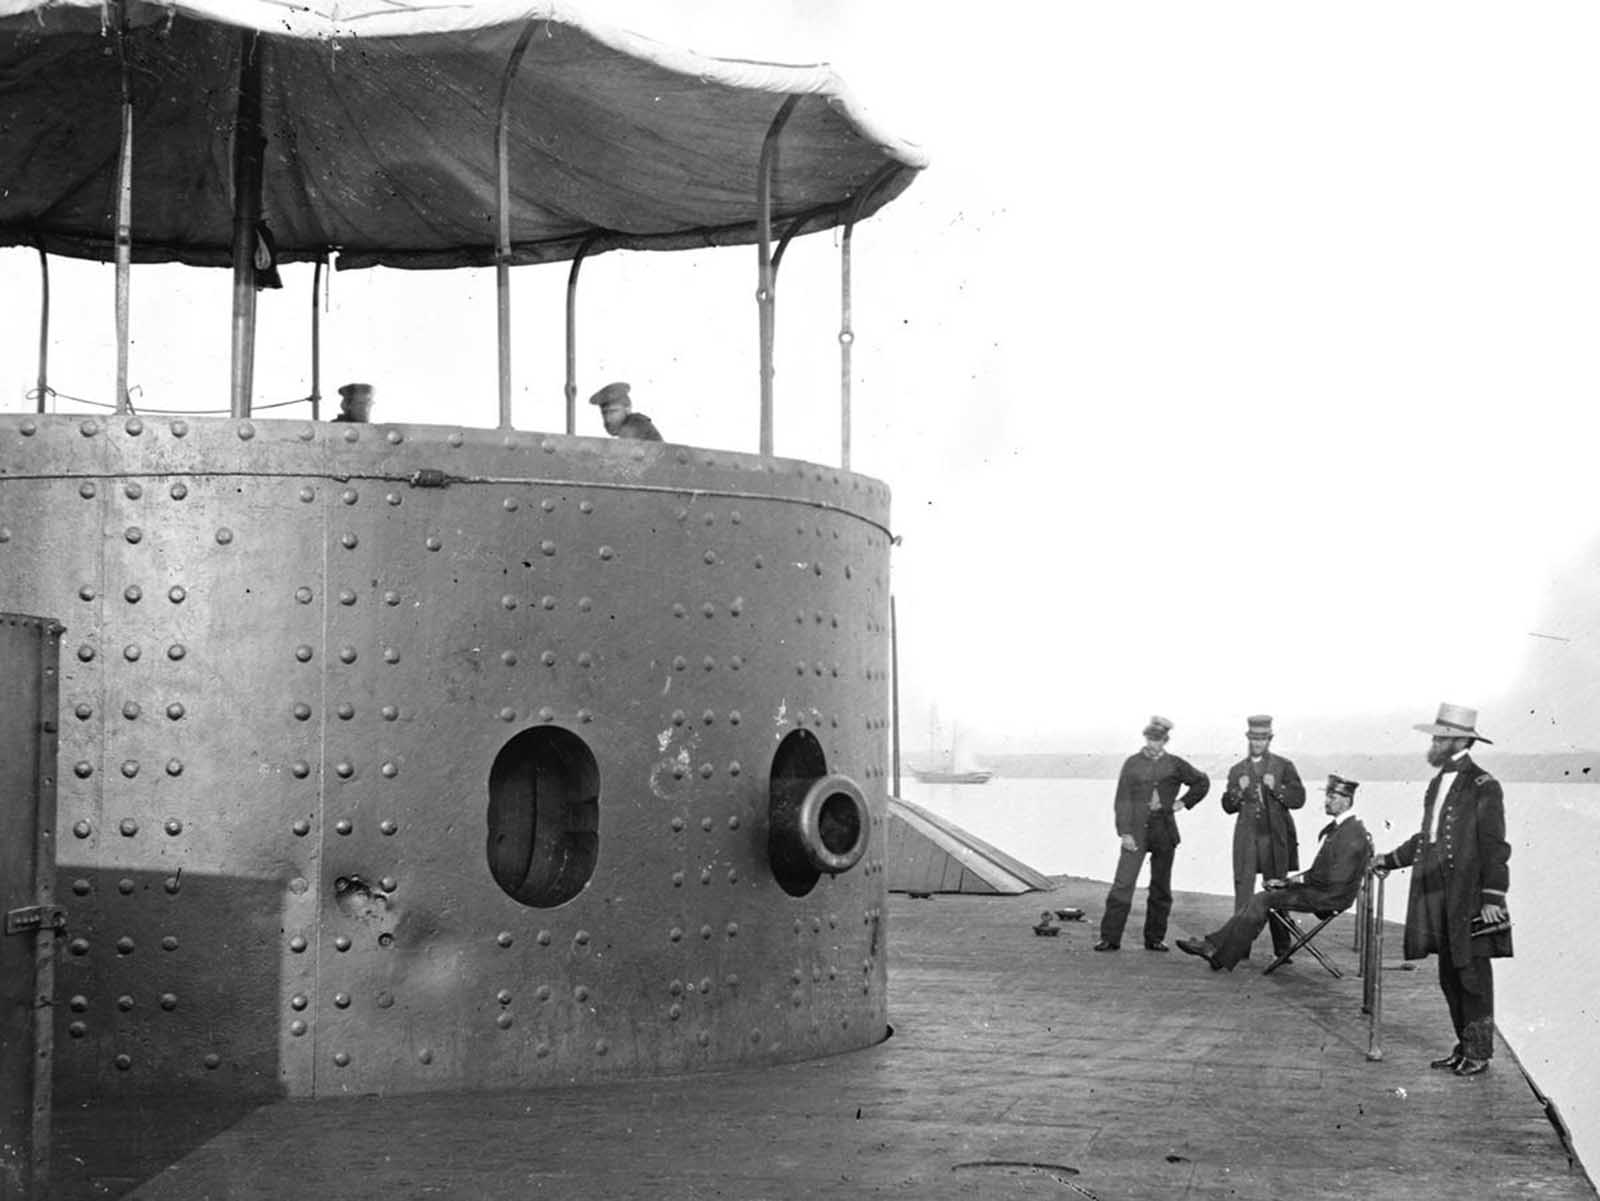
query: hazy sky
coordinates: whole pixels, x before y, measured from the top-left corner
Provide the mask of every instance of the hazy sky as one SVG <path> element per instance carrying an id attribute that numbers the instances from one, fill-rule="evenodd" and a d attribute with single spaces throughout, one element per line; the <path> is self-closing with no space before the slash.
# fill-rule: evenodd
<path id="1" fill-rule="evenodd" d="M 765 5 L 614 0 L 615 22 L 713 54 L 833 62 L 871 112 L 932 154 L 925 177 L 856 235 L 856 467 L 894 486 L 895 570 L 906 747 L 921 746 L 930 702 L 979 749 L 1129 749 L 1151 711 L 1174 718 L 1178 751 L 1237 745 L 1245 713 L 1275 713 L 1283 750 L 1420 749 L 1410 727 L 1447 699 L 1481 708 L 1483 727 L 1505 751 L 1600 746 L 1600 518 L 1591 466 L 1600 447 L 1600 74 L 1600 11 L 1588 4 L 1170 4 L 1050 6 L 997 3 L 946 17 L 913 2 Z M 584 266 L 580 391 L 622 377 L 670 439 L 754 451 L 757 432 L 755 253 L 735 249 L 702 255 L 608 255 Z M 496 404 L 493 275 L 378 272 L 338 274 L 325 323 L 325 390 L 350 377 L 379 385 L 378 418 L 493 425 Z M 838 247 L 826 234 L 791 246 L 779 282 L 777 449 L 782 455 L 838 461 Z M 134 278 L 136 402 L 154 408 L 226 408 L 228 273 L 148 267 Z M 106 400 L 113 390 L 111 269 L 57 261 L 52 383 L 60 392 Z M 561 429 L 565 265 L 514 272 L 518 425 Z M 306 394 L 309 268 L 291 268 L 284 292 L 263 295 L 258 405 Z M 32 252 L 0 251 L 0 405 L 20 409 L 35 372 L 37 264 Z M 582 405 L 580 432 L 600 432 L 594 409 Z"/>

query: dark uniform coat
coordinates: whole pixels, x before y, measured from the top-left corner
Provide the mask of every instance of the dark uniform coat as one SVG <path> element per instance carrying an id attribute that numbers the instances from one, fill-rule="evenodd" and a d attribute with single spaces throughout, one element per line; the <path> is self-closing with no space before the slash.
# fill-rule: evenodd
<path id="1" fill-rule="evenodd" d="M 1350 817 L 1335 825 L 1322 841 L 1314 861 L 1298 883 L 1271 895 L 1283 899 L 1280 907 L 1291 908 L 1317 913 L 1340 912 L 1350 906 L 1360 889 L 1373 855 L 1373 845 L 1369 833 L 1358 818 Z"/>
<path id="2" fill-rule="evenodd" d="M 1121 770 L 1114 802 L 1117 835 L 1132 835 L 1140 852 L 1148 851 L 1147 830 L 1152 823 L 1164 828 L 1168 845 L 1176 847 L 1180 840 L 1177 824 L 1173 816 L 1174 806 L 1179 803 L 1190 809 L 1207 795 L 1210 785 L 1209 777 L 1178 756 L 1165 752 L 1153 759 L 1141 751 L 1127 759 Z M 1159 814 L 1150 813 L 1148 803 L 1153 790 L 1161 801 Z M 1179 790 L 1186 787 L 1187 791 L 1180 799 Z"/>
<path id="3" fill-rule="evenodd" d="M 1437 797 L 1440 775 L 1430 781 L 1425 795 L 1422 829 L 1379 861 L 1386 868 L 1420 866 L 1429 850 L 1427 836 L 1437 805 L 1441 805 L 1435 851 L 1441 858 L 1438 872 L 1415 870 L 1411 875 L 1403 953 L 1406 959 L 1417 959 L 1438 951 L 1440 942 L 1447 939 L 1454 963 L 1467 964 L 1473 956 L 1509 957 L 1513 954 L 1510 931 L 1472 938 L 1470 924 L 1485 903 L 1505 906 L 1509 879 L 1510 848 L 1506 838 L 1501 784 L 1468 757 L 1462 756 L 1446 797 Z"/>
<path id="4" fill-rule="evenodd" d="M 629 412 L 623 420 L 615 436 L 622 439 L 630 439 L 662 442 L 662 437 L 648 416 L 640 413 Z"/>
<path id="5" fill-rule="evenodd" d="M 1299 867 L 1297 832 L 1290 810 L 1302 808 L 1306 799 L 1305 788 L 1292 762 L 1268 751 L 1257 764 L 1247 757 L 1229 769 L 1226 788 L 1221 799 L 1222 808 L 1226 813 L 1239 815 L 1234 826 L 1233 857 L 1236 874 L 1247 853 L 1253 855 L 1256 836 L 1256 819 L 1254 808 L 1257 785 L 1265 807 L 1271 846 L 1270 862 L 1257 862 L 1257 871 L 1266 878 L 1280 878 Z M 1262 781 L 1267 774 L 1274 776 L 1274 788 L 1268 789 Z"/>

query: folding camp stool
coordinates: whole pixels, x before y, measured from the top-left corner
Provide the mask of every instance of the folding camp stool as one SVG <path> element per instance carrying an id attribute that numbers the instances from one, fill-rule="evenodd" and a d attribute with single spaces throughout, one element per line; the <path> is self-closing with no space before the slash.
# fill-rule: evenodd
<path id="1" fill-rule="evenodd" d="M 1340 911 L 1336 911 L 1323 916 L 1317 913 L 1318 920 L 1316 925 L 1308 930 L 1302 928 L 1295 920 L 1290 911 L 1271 908 L 1268 912 L 1270 922 L 1274 922 L 1291 937 L 1291 945 L 1264 969 L 1263 975 L 1270 973 L 1287 960 L 1295 953 L 1303 949 L 1311 954 L 1336 979 L 1343 976 L 1341 970 L 1324 955 L 1313 943 L 1318 934 L 1338 916 Z"/>

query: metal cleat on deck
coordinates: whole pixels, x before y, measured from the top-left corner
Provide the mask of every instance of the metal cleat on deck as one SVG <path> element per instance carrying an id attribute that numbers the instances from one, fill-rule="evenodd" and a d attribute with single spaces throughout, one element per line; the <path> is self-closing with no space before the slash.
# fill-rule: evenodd
<path id="1" fill-rule="evenodd" d="M 1047 937 L 1059 936 L 1061 932 L 1061 927 L 1055 924 L 1055 918 L 1051 911 L 1047 910 L 1041 913 L 1039 922 L 1033 925 L 1033 929 L 1036 936 Z"/>

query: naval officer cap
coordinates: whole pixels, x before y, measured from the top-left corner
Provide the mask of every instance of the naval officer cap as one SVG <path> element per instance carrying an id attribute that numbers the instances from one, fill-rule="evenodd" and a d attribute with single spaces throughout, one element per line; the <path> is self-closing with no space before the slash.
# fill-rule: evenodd
<path id="1" fill-rule="evenodd" d="M 1358 786 L 1358 782 L 1340 776 L 1336 774 L 1329 774 L 1325 791 L 1329 795 L 1341 796 L 1353 800 L 1355 792 Z"/>
<path id="2" fill-rule="evenodd" d="M 1173 727 L 1173 722 L 1168 718 L 1157 715 L 1152 715 L 1142 732 L 1144 737 L 1148 738 L 1164 740 L 1168 738 Z"/>
<path id="3" fill-rule="evenodd" d="M 594 393 L 591 397 L 589 403 L 602 407 L 608 404 L 616 404 L 631 405 L 630 386 L 627 382 L 617 382 L 609 383 Z"/>

